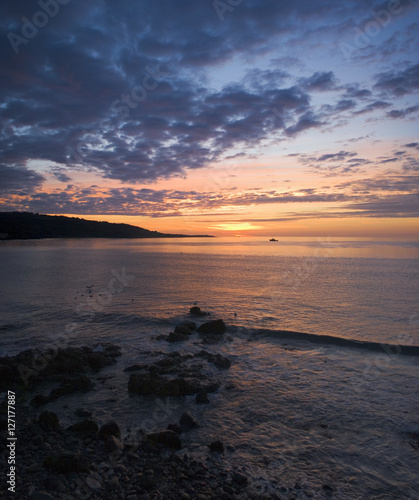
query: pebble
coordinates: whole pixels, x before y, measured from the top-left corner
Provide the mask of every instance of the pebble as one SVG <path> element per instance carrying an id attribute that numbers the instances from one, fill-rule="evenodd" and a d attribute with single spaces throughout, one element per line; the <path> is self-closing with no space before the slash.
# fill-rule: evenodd
<path id="1" fill-rule="evenodd" d="M 118 489 L 120 486 L 119 480 L 115 475 L 109 482 L 108 484 L 111 489 Z"/>
<path id="2" fill-rule="evenodd" d="M 248 489 L 244 489 L 248 482 L 245 471 L 237 472 L 224 468 L 209 451 L 208 445 L 212 441 L 198 443 L 208 459 L 208 465 L 185 455 L 185 449 L 179 456 L 159 442 L 155 443 L 136 435 L 136 431 L 122 441 L 117 422 L 109 422 L 100 428 L 98 433 L 90 411 L 79 410 L 76 415 L 70 409 L 64 420 L 70 417 L 70 427 L 59 426 L 54 432 L 36 424 L 35 411 L 27 404 L 27 428 L 21 428 L 22 435 L 28 436 L 25 453 L 22 457 L 20 484 L 26 498 L 36 500 L 95 500 L 99 498 L 134 500 L 168 499 L 193 500 L 228 500 L 236 498 L 249 499 Z M 195 356 L 172 353 L 170 364 L 166 355 L 159 369 L 168 370 L 174 366 L 186 370 L 188 376 L 198 376 L 202 367 L 195 371 L 180 364 Z M 191 397 L 192 406 L 182 416 L 183 431 L 199 425 L 192 413 L 200 409 Z M 86 460 L 86 468 L 69 467 L 64 471 L 58 467 L 43 466 L 45 460 L 48 465 L 69 459 L 81 462 Z M 172 424 L 170 436 L 179 440 L 181 428 L 178 424 Z M 117 459 L 106 449 L 106 445 L 121 451 L 121 456 Z M 205 391 L 214 392 L 221 384 L 221 380 L 211 386 L 205 385 Z M 0 498 L 6 497 L 7 490 L 0 485 Z M 156 435 L 162 433 L 168 422 L 156 429 Z M 202 401 L 208 402 L 204 390 L 201 394 Z M 213 445 L 221 451 L 223 446 L 220 442 Z M 211 363 L 218 359 L 215 354 L 211 354 Z M 206 354 L 203 363 L 208 361 Z M 126 422 L 120 422 L 125 428 Z M 232 447 L 226 445 L 227 451 Z"/>
<path id="3" fill-rule="evenodd" d="M 127 472 L 127 468 L 122 464 L 116 464 L 114 467 L 115 474 L 116 473 L 118 473 L 123 474 Z"/>
<path id="4" fill-rule="evenodd" d="M 86 480 L 87 485 L 93 490 L 99 490 L 103 487 L 102 486 L 99 481 L 91 477 L 88 477 Z"/>

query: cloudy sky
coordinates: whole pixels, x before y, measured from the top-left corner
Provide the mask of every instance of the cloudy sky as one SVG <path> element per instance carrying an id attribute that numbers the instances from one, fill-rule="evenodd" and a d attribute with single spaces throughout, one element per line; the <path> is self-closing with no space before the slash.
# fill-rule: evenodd
<path id="1" fill-rule="evenodd" d="M 2 64 L 0 111 L 0 209 L 71 215 L 92 219 L 126 222 L 155 230 L 190 233 L 269 235 L 417 236 L 419 217 L 419 0 L 382 1 L 364 0 L 152 0 L 13 0 L 0 5 L 0 52 Z"/>

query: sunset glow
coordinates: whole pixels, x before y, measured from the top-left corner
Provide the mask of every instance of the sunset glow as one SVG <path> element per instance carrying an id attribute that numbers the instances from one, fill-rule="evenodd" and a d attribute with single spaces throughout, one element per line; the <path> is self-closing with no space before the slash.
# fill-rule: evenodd
<path id="1" fill-rule="evenodd" d="M 22 15 L 30 18 L 33 3 L 15 2 L 2 17 L 3 87 L 0 178 L 2 211 L 27 211 L 127 223 L 163 232 L 222 235 L 232 233 L 260 236 L 303 235 L 417 237 L 419 225 L 419 107 L 418 102 L 419 76 L 417 30 L 419 11 L 417 2 L 327 2 L 320 7 L 309 1 L 293 3 L 242 1 L 221 11 L 211 2 L 184 1 L 134 5 L 107 1 L 94 9 L 70 1 L 36 36 L 18 44 L 10 33 L 21 34 Z"/>

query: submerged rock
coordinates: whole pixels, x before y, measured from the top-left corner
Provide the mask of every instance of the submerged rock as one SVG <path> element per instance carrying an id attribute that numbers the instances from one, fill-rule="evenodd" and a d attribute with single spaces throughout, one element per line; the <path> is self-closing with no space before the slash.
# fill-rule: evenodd
<path id="1" fill-rule="evenodd" d="M 211 452 L 215 452 L 223 454 L 224 452 L 224 446 L 222 442 L 218 440 L 213 442 L 209 445 L 209 447 Z"/>
<path id="2" fill-rule="evenodd" d="M 224 357 L 220 354 L 212 354 L 204 350 L 199 351 L 201 352 L 195 354 L 195 357 L 200 357 L 206 359 L 207 361 L 212 363 L 219 368 L 223 369 L 227 369 L 231 367 L 231 362 L 228 358 Z"/>
<path id="3" fill-rule="evenodd" d="M 199 306 L 192 306 L 194 307 L 190 308 L 189 314 L 193 316 L 197 316 L 198 317 L 202 316 L 206 316 L 210 314 L 210 313 L 202 311 Z"/>
<path id="4" fill-rule="evenodd" d="M 132 374 L 129 379 L 128 384 L 128 392 L 144 395 L 150 395 L 162 397 L 173 396 L 183 396 L 192 395 L 204 390 L 207 392 L 214 392 L 220 387 L 221 383 L 217 382 L 209 382 L 206 384 L 202 384 L 199 379 L 191 378 L 184 378 L 180 377 L 171 379 L 157 375 L 145 374 Z"/>
<path id="5" fill-rule="evenodd" d="M 180 426 L 184 429 L 190 429 L 199 428 L 200 426 L 198 422 L 195 418 L 190 412 L 186 411 L 185 411 L 180 418 L 180 422 L 179 420 Z"/>
<path id="6" fill-rule="evenodd" d="M 81 375 L 74 377 L 65 377 L 58 388 L 52 391 L 49 396 L 49 400 L 52 401 L 59 398 L 60 396 L 69 394 L 78 393 L 83 393 L 88 392 L 94 388 L 94 383 L 85 375 Z"/>
<path id="7" fill-rule="evenodd" d="M 182 335 L 188 336 L 192 335 L 194 330 L 196 329 L 196 324 L 192 322 L 187 322 L 189 323 L 182 323 L 181 325 L 177 325 L 175 328 L 174 333 L 184 334 Z"/>
<path id="8" fill-rule="evenodd" d="M 201 392 L 197 393 L 195 400 L 197 404 L 209 404 L 210 402 L 207 395 L 206 391 L 199 391 Z"/>
<path id="9" fill-rule="evenodd" d="M 177 331 L 178 332 L 170 332 L 167 338 L 167 341 L 172 343 L 175 342 L 185 341 L 185 340 L 189 339 L 189 334 L 185 334 L 181 332 Z"/>
<path id="10" fill-rule="evenodd" d="M 204 323 L 200 326 L 199 326 L 197 330 L 198 332 L 207 336 L 220 336 L 224 334 L 227 328 L 226 325 L 222 319 L 217 319 L 219 320 L 214 320 Z"/>

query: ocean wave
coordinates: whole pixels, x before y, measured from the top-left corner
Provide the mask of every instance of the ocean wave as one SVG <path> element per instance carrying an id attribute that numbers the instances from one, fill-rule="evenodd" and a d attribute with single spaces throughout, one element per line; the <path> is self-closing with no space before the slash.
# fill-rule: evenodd
<path id="1" fill-rule="evenodd" d="M 334 336 L 315 334 L 284 330 L 258 329 L 248 329 L 237 327 L 230 327 L 230 330 L 240 332 L 254 338 L 272 338 L 282 340 L 304 341 L 318 344 L 361 349 L 395 355 L 419 356 L 419 346 L 413 345 L 382 343 L 370 341 L 362 341 Z"/>

